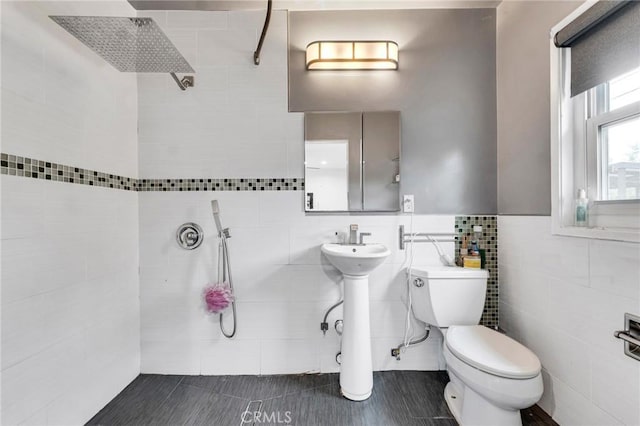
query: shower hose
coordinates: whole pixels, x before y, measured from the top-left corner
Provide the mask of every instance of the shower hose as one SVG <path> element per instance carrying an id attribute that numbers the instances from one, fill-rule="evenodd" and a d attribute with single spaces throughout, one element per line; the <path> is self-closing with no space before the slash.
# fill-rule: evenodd
<path id="1" fill-rule="evenodd" d="M 228 282 L 232 294 L 234 294 L 233 286 L 233 282 L 229 258 L 227 242 L 227 238 L 224 231 L 219 234 L 220 240 L 218 251 L 218 278 L 219 282 Z M 228 338 L 232 338 L 236 332 L 236 304 L 235 299 L 232 302 L 232 307 L 233 325 L 232 330 L 229 334 L 225 329 L 223 321 L 223 313 L 220 313 L 220 328 L 223 335 Z"/>

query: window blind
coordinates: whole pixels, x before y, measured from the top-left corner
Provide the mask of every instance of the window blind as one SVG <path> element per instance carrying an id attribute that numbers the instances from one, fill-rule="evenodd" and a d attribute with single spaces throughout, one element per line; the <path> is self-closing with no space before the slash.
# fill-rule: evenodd
<path id="1" fill-rule="evenodd" d="M 633 69 L 640 67 L 640 1 L 600 1 L 557 33 L 555 37 L 555 43 L 557 47 L 571 47 L 571 96 L 574 96 Z"/>

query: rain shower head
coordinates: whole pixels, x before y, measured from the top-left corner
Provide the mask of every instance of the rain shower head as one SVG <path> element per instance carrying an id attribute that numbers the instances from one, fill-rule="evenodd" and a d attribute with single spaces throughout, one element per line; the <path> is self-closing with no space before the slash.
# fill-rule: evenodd
<path id="1" fill-rule="evenodd" d="M 179 82 L 175 74 L 195 71 L 152 19 L 147 17 L 113 17 L 91 16 L 50 16 L 50 18 L 117 69 L 122 72 L 169 73 Z"/>

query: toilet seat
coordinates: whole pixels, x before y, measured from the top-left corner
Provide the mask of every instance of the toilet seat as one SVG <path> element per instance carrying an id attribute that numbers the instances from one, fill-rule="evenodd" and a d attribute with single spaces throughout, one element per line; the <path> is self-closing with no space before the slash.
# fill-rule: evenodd
<path id="1" fill-rule="evenodd" d="M 515 379 L 529 379 L 535 377 L 540 373 L 541 365 L 536 355 L 524 346 L 507 336 L 483 326 L 475 325 L 473 326 L 450 326 L 446 334 L 445 344 L 454 356 L 469 365 L 487 373 L 500 377 Z"/>

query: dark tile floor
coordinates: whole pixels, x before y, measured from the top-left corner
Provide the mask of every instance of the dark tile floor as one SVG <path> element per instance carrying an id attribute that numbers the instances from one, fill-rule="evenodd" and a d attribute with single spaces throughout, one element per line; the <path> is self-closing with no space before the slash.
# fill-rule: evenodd
<path id="1" fill-rule="evenodd" d="M 374 389 L 371 398 L 362 402 L 349 401 L 339 395 L 339 374 L 260 376 L 178 376 L 140 375 L 86 424 L 91 425 L 296 425 L 379 425 L 383 426 L 442 425 L 456 425 L 444 401 L 443 390 L 447 382 L 446 372 L 390 371 L 374 373 Z M 523 413 L 523 425 L 556 425 L 541 409 L 535 406 Z"/>

